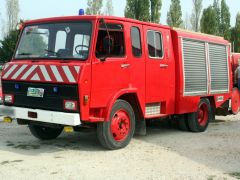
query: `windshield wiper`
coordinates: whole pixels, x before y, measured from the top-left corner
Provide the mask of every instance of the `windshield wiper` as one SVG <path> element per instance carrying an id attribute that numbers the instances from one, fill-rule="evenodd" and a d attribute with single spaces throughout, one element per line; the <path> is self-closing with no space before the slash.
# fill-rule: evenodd
<path id="1" fill-rule="evenodd" d="M 52 53 L 56 55 L 58 55 L 58 53 L 54 51 L 46 49 L 43 49 L 46 51 Z"/>
<path id="2" fill-rule="evenodd" d="M 26 52 L 18 54 L 16 55 L 21 56 L 29 56 L 34 54 L 31 53 L 24 53 Z"/>
<path id="3" fill-rule="evenodd" d="M 36 35 L 34 34 L 41 35 L 47 35 L 47 33 L 35 32 L 26 32 L 27 35 L 33 34 Z"/>

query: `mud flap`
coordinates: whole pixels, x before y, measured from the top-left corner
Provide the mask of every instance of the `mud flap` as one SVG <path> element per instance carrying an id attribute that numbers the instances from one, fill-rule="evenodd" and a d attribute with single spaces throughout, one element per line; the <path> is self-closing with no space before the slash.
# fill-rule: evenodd
<path id="1" fill-rule="evenodd" d="M 136 122 L 135 135 L 140 136 L 146 136 L 147 132 L 146 131 L 146 120 L 144 119 L 140 119 L 142 120 L 137 120 Z"/>

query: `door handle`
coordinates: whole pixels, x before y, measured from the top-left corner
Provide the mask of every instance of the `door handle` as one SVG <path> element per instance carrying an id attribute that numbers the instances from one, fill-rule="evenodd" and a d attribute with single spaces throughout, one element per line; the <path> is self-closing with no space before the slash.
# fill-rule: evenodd
<path id="1" fill-rule="evenodd" d="M 131 64 L 121 64 L 121 68 L 128 68 L 130 65 Z"/>
<path id="2" fill-rule="evenodd" d="M 166 64 L 160 64 L 160 68 L 167 68 L 169 66 Z"/>

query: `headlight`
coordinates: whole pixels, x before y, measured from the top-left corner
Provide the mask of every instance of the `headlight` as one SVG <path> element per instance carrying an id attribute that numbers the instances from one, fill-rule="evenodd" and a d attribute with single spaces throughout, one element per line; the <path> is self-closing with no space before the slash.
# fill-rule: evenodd
<path id="1" fill-rule="evenodd" d="M 5 94 L 4 97 L 4 101 L 5 103 L 9 103 L 13 104 L 14 102 L 14 95 L 9 94 Z"/>
<path id="2" fill-rule="evenodd" d="M 65 100 L 64 101 L 64 109 L 67 110 L 76 111 L 77 109 L 77 101 Z"/>

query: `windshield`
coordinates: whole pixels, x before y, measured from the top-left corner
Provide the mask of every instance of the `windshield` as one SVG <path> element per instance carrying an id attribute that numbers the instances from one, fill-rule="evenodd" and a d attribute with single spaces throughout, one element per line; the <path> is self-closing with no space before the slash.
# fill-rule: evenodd
<path id="1" fill-rule="evenodd" d="M 27 26 L 24 28 L 17 50 L 15 55 L 15 59 L 40 59 L 44 58 L 49 59 L 77 59 L 86 60 L 88 57 L 90 47 L 90 43 L 92 28 L 90 22 L 71 22 L 69 23 L 51 23 Z"/>

